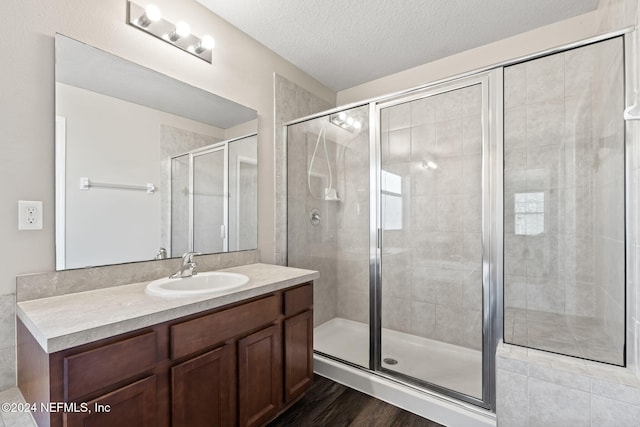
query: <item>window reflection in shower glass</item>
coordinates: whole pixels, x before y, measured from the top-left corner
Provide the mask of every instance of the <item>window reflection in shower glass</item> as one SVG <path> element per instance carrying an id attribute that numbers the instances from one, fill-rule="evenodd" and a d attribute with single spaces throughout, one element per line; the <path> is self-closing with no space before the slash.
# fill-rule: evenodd
<path id="1" fill-rule="evenodd" d="M 526 193 L 516 193 L 514 199 L 515 223 L 515 235 L 536 235 L 544 233 L 544 192 L 528 192 Z"/>
<path id="2" fill-rule="evenodd" d="M 398 175 L 382 170 L 381 173 L 381 193 L 382 209 L 385 214 L 383 218 L 383 230 L 402 230 L 402 216 L 403 212 L 402 205 L 403 201 L 402 196 L 402 177 Z"/>
<path id="3" fill-rule="evenodd" d="M 620 365 L 624 365 L 625 327 L 625 268 L 624 127 L 623 114 L 624 102 L 622 39 L 618 38 L 506 67 L 504 73 L 504 338 L 509 343 Z"/>

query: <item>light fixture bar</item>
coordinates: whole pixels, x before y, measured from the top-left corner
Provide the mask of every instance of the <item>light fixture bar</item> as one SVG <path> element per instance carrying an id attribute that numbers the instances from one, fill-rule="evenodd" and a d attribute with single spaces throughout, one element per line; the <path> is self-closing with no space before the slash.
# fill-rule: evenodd
<path id="1" fill-rule="evenodd" d="M 135 3 L 128 1 L 127 12 L 127 20 L 128 24 L 139 29 L 180 49 L 212 64 L 212 57 L 213 39 L 209 36 L 203 36 L 202 39 L 190 33 L 187 23 L 179 22 L 175 25 L 162 17 L 156 6 L 151 17 L 148 12 L 149 6 L 146 9 Z M 157 17 L 153 15 L 157 12 Z"/>

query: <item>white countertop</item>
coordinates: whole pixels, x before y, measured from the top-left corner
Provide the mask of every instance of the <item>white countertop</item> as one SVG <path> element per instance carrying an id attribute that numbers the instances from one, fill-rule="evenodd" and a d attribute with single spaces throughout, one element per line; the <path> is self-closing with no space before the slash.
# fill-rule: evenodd
<path id="1" fill-rule="evenodd" d="M 47 353 L 53 353 L 66 349 L 207 310 L 223 306 L 319 278 L 317 271 L 265 264 L 251 264 L 220 270 L 244 274 L 250 279 L 246 285 L 226 292 L 188 297 L 161 297 L 147 295 L 144 290 L 148 282 L 144 282 L 21 302 L 17 303 L 16 314 Z"/>

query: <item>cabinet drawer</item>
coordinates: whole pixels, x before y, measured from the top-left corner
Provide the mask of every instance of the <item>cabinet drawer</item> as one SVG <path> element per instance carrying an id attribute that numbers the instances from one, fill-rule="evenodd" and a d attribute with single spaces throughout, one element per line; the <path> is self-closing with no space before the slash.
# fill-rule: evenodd
<path id="1" fill-rule="evenodd" d="M 262 299 L 244 304 L 185 322 L 171 326 L 171 359 L 177 359 L 219 343 L 274 321 L 280 315 L 280 306 L 278 298 L 274 295 Z"/>
<path id="2" fill-rule="evenodd" d="M 289 290 L 284 292 L 284 310 L 285 316 L 289 316 L 310 308 L 313 304 L 313 287 L 311 283 Z"/>
<path id="3" fill-rule="evenodd" d="M 153 368 L 157 359 L 157 335 L 154 330 L 143 334 L 88 351 L 70 356 L 64 358 L 64 397 L 66 401 L 72 401 L 108 386 L 122 381 Z"/>

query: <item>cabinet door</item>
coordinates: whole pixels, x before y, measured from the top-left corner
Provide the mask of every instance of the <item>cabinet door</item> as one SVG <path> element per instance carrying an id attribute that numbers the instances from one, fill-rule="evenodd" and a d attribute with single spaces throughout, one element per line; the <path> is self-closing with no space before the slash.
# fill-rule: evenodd
<path id="1" fill-rule="evenodd" d="M 284 397 L 285 403 L 287 403 L 305 391 L 313 382 L 313 320 L 312 312 L 310 309 L 284 321 Z"/>
<path id="2" fill-rule="evenodd" d="M 172 426 L 176 427 L 219 426 L 229 426 L 234 424 L 233 373 L 233 367 L 229 344 L 219 348 L 175 366 L 171 369 L 172 389 Z"/>
<path id="3" fill-rule="evenodd" d="M 64 426 L 69 427 L 98 427 L 121 426 L 134 426 L 149 427 L 156 426 L 156 376 L 151 376 L 102 396 L 87 403 L 88 412 L 69 412 L 64 414 Z M 78 405 L 78 410 L 82 409 Z"/>
<path id="4" fill-rule="evenodd" d="M 280 328 L 277 324 L 252 334 L 238 341 L 239 399 L 239 426 L 251 426 L 260 425 L 276 414 L 281 404 L 282 384 L 282 362 Z"/>

